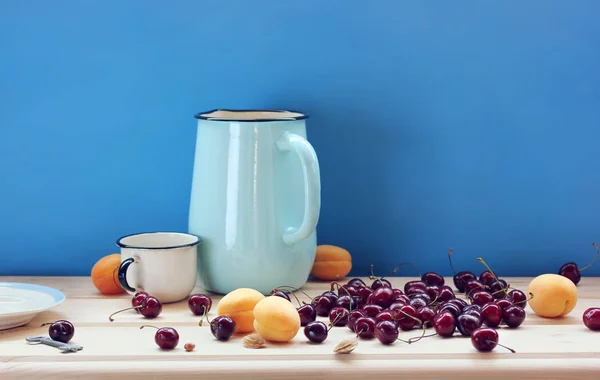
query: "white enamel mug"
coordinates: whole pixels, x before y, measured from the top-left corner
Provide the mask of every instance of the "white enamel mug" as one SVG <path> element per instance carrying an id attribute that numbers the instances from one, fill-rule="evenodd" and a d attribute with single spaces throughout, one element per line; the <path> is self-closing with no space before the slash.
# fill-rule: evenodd
<path id="1" fill-rule="evenodd" d="M 121 263 L 118 274 L 118 278 L 121 285 L 128 293 L 133 294 L 140 291 L 146 291 L 163 303 L 177 302 L 187 298 L 196 285 L 197 275 L 197 247 L 200 242 L 199 237 L 191 234 L 172 232 L 148 232 L 124 236 L 118 239 L 116 243 L 121 249 Z"/>

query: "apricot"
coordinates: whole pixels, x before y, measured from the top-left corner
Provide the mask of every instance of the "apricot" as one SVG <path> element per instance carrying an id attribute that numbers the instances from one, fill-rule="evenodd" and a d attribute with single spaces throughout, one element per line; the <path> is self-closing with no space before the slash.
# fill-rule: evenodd
<path id="1" fill-rule="evenodd" d="M 350 254 L 346 249 L 332 245 L 318 245 L 316 251 L 315 258 L 311 272 L 311 275 L 317 279 L 331 281 L 338 280 L 345 277 L 350 271 L 352 267 L 352 259 Z"/>
<path id="2" fill-rule="evenodd" d="M 254 289 L 248 288 L 238 288 L 225 295 L 219 302 L 217 306 L 217 315 L 225 315 L 231 318 L 236 324 L 236 331 L 241 333 L 253 331 L 254 329 L 254 319 L 253 310 L 258 302 L 265 298 L 263 294 Z"/>
<path id="3" fill-rule="evenodd" d="M 121 263 L 121 254 L 110 254 L 99 259 L 92 268 L 91 273 L 91 279 L 95 287 L 103 294 L 108 295 L 112 295 L 125 293 L 125 290 L 121 286 L 118 280 L 118 270 Z"/>
<path id="4" fill-rule="evenodd" d="M 528 302 L 532 310 L 539 316 L 547 318 L 553 318 L 565 316 L 571 312 L 575 308 L 578 298 L 578 293 L 576 285 L 569 279 L 561 275 L 548 273 L 550 274 L 543 274 L 533 279 L 528 286 L 528 291 L 533 296 Z"/>
<path id="5" fill-rule="evenodd" d="M 277 342 L 287 342 L 294 338 L 299 331 L 301 323 L 299 314 L 290 301 L 278 296 L 268 296 L 256 304 L 253 311 L 254 317 L 254 328 L 256 332 L 266 340 Z"/>

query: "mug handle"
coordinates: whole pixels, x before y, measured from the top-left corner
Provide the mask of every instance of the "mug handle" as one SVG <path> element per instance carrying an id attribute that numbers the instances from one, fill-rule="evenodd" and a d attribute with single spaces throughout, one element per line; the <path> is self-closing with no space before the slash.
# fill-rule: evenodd
<path id="1" fill-rule="evenodd" d="M 127 281 L 126 276 L 126 274 L 128 270 L 130 265 L 136 261 L 133 257 L 129 257 L 120 264 L 118 272 L 118 280 L 121 286 L 127 291 L 132 293 L 136 292 L 136 289 L 130 286 Z"/>
<path id="2" fill-rule="evenodd" d="M 316 228 L 319 217 L 321 200 L 320 195 L 321 190 L 319 162 L 314 149 L 310 143 L 303 137 L 297 134 L 286 132 L 277 143 L 278 148 L 283 151 L 293 151 L 299 156 L 303 170 L 304 176 L 305 206 L 303 221 L 297 229 L 293 228 L 288 232 L 283 235 L 283 241 L 287 244 L 291 245 L 301 241 L 309 237 Z"/>

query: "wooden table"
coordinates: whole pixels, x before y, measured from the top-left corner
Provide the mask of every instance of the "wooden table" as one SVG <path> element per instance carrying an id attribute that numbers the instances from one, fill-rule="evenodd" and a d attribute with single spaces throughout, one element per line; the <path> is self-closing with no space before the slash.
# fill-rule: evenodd
<path id="1" fill-rule="evenodd" d="M 130 306 L 130 296 L 102 296 L 96 291 L 88 277 L 0 277 L 0 281 L 28 282 L 55 287 L 66 294 L 67 300 L 57 308 L 41 314 L 27 326 L 0 332 L 0 380 L 44 377 L 48 379 L 172 379 L 193 378 L 216 379 L 360 379 L 378 380 L 387 379 L 545 379 L 594 379 L 600 375 L 600 334 L 587 330 L 582 323 L 581 315 L 586 308 L 600 305 L 600 279 L 584 277 L 579 286 L 579 301 L 574 311 L 565 318 L 552 320 L 536 317 L 528 307 L 526 321 L 517 329 L 499 328 L 500 341 L 516 350 L 515 355 L 499 347 L 491 353 L 480 353 L 473 348 L 469 339 L 456 334 L 453 338 L 445 339 L 434 336 L 409 345 L 399 341 L 391 346 L 384 346 L 376 340 L 361 340 L 355 351 L 348 355 L 333 354 L 333 347 L 340 341 L 354 336 L 347 327 L 334 327 L 326 341 L 319 345 L 309 344 L 301 330 L 290 344 L 269 344 L 267 348 L 254 350 L 243 347 L 240 335 L 227 342 L 215 341 L 206 324 L 198 327 L 198 317 L 192 316 L 186 302 L 165 305 L 160 316 L 153 320 L 147 320 L 132 311 L 119 314 L 114 322 L 109 322 L 108 317 L 113 311 Z M 52 347 L 25 344 L 25 337 L 47 334 L 47 328 L 39 325 L 58 319 L 68 319 L 75 325 L 76 331 L 72 342 L 84 346 L 81 352 L 62 354 Z M 179 346 L 173 351 L 162 351 L 154 344 L 154 329 L 138 329 L 144 323 L 177 328 L 181 338 Z M 328 283 L 308 283 L 304 289 L 311 297 L 328 289 Z M 525 291 L 530 279 L 524 278 L 505 279 L 514 286 Z M 389 278 L 393 285 L 399 287 L 412 278 Z M 182 346 L 189 341 L 196 343 L 196 351 L 186 352 Z M 401 332 L 400 337 L 406 339 L 418 335 L 419 331 Z M 214 317 L 219 296 L 215 296 L 210 318 Z M 298 293 L 302 301 L 307 298 Z"/>

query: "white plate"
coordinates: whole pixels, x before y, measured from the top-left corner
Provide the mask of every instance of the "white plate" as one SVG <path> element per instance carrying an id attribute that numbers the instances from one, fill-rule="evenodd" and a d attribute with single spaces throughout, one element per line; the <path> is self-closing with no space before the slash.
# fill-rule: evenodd
<path id="1" fill-rule="evenodd" d="M 55 307 L 62 303 L 66 298 L 64 294 L 56 289 L 44 286 L 26 283 L 4 282 L 0 282 L 0 330 L 8 329 L 21 326 L 30 322 L 37 314 Z"/>

